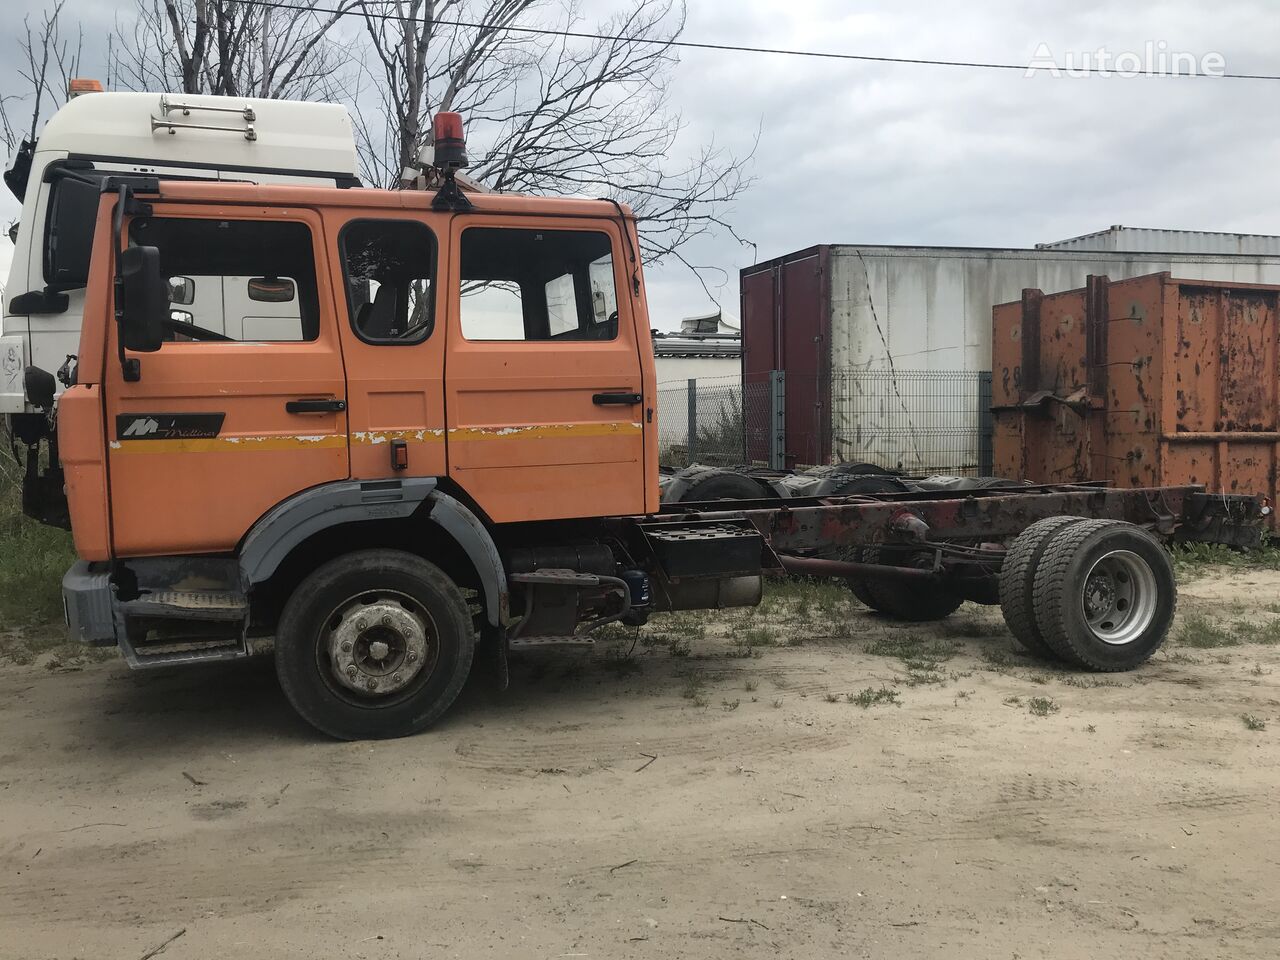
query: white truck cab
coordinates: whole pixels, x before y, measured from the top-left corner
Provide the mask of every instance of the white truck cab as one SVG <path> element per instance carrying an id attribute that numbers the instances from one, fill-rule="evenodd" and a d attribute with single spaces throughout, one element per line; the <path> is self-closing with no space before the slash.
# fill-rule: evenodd
<path id="1" fill-rule="evenodd" d="M 4 175 L 5 183 L 22 204 L 11 267 L 3 295 L 3 323 L 0 327 L 0 414 L 32 414 L 43 408 L 27 395 L 28 370 L 43 371 L 45 384 L 78 350 L 87 272 L 101 179 L 126 173 L 160 177 L 357 187 L 356 150 L 349 115 L 344 107 L 332 104 L 175 94 L 94 92 L 77 95 L 49 119 L 35 144 L 24 142 Z M 261 300 L 245 312 L 268 318 L 288 306 L 236 290 L 217 295 Z"/>

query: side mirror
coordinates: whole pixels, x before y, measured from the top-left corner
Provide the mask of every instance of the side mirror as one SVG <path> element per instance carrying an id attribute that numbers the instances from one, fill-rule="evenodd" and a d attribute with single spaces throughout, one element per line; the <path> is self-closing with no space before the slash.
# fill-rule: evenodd
<path id="1" fill-rule="evenodd" d="M 188 305 L 194 303 L 195 288 L 194 281 L 188 277 L 177 276 L 168 278 L 168 299 L 171 304 Z"/>
<path id="2" fill-rule="evenodd" d="M 149 246 L 131 246 L 120 253 L 120 289 L 118 293 L 123 302 L 116 307 L 120 310 L 120 335 L 123 346 L 129 350 L 139 352 L 154 352 L 160 348 L 164 339 L 165 322 L 170 313 L 167 283 L 161 275 L 159 249 Z"/>

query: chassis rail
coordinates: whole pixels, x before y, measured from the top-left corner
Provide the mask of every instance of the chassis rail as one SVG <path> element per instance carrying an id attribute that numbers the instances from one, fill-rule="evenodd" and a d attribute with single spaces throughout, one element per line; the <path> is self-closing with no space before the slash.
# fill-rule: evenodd
<path id="1" fill-rule="evenodd" d="M 986 542 L 1011 538 L 1042 518 L 1070 515 L 1094 519 L 1114 519 L 1139 525 L 1166 539 L 1223 543 L 1238 546 L 1255 545 L 1261 537 L 1261 520 L 1268 509 L 1257 496 L 1207 494 L 1201 486 L 1120 489 L 1087 485 L 1045 485 L 965 491 L 949 495 L 929 492 L 774 502 L 746 501 L 729 510 L 723 502 L 673 505 L 663 518 L 686 517 L 708 520 L 749 520 L 777 553 L 802 555 L 835 548 L 880 544 L 925 545 L 930 541 Z"/>

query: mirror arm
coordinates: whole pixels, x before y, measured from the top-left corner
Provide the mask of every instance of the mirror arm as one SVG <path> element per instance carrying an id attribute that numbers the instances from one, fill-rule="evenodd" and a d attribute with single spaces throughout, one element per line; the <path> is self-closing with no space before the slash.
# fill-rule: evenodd
<path id="1" fill-rule="evenodd" d="M 122 177 L 109 177 L 101 183 L 101 191 L 105 193 L 115 191 L 117 195 L 117 202 L 113 215 L 113 229 L 112 238 L 115 267 L 114 278 L 114 315 L 117 331 L 118 358 L 125 382 L 136 382 L 140 380 L 140 359 L 126 357 L 123 332 L 124 311 L 123 292 L 124 283 L 121 257 L 124 215 L 150 215 L 152 205 L 138 202 L 132 195 L 130 179 Z M 136 178 L 131 182 L 151 191 L 158 191 L 158 180 L 154 178 Z"/>
<path id="2" fill-rule="evenodd" d="M 125 208 L 127 203 L 129 191 L 127 184 L 119 183 L 117 203 L 113 215 L 112 247 L 115 265 L 114 280 L 114 317 L 116 325 L 118 360 L 122 370 L 123 379 L 127 382 L 137 382 L 140 378 L 140 361 L 136 358 L 127 358 L 124 341 L 124 283 L 121 256 L 121 246 Z"/>

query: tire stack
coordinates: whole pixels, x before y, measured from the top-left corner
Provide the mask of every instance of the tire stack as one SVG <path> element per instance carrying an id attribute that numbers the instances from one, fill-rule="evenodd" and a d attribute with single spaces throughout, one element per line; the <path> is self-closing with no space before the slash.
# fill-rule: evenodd
<path id="1" fill-rule="evenodd" d="M 1029 652 L 1087 670 L 1103 672 L 1130 670 L 1146 661 L 1164 642 L 1176 609 L 1176 586 L 1170 557 L 1158 540 L 1139 526 L 1114 520 L 1091 520 L 1075 517 L 1052 517 L 1035 522 L 1012 542 L 1000 573 L 1000 603 L 1006 623 L 1018 642 Z"/>

